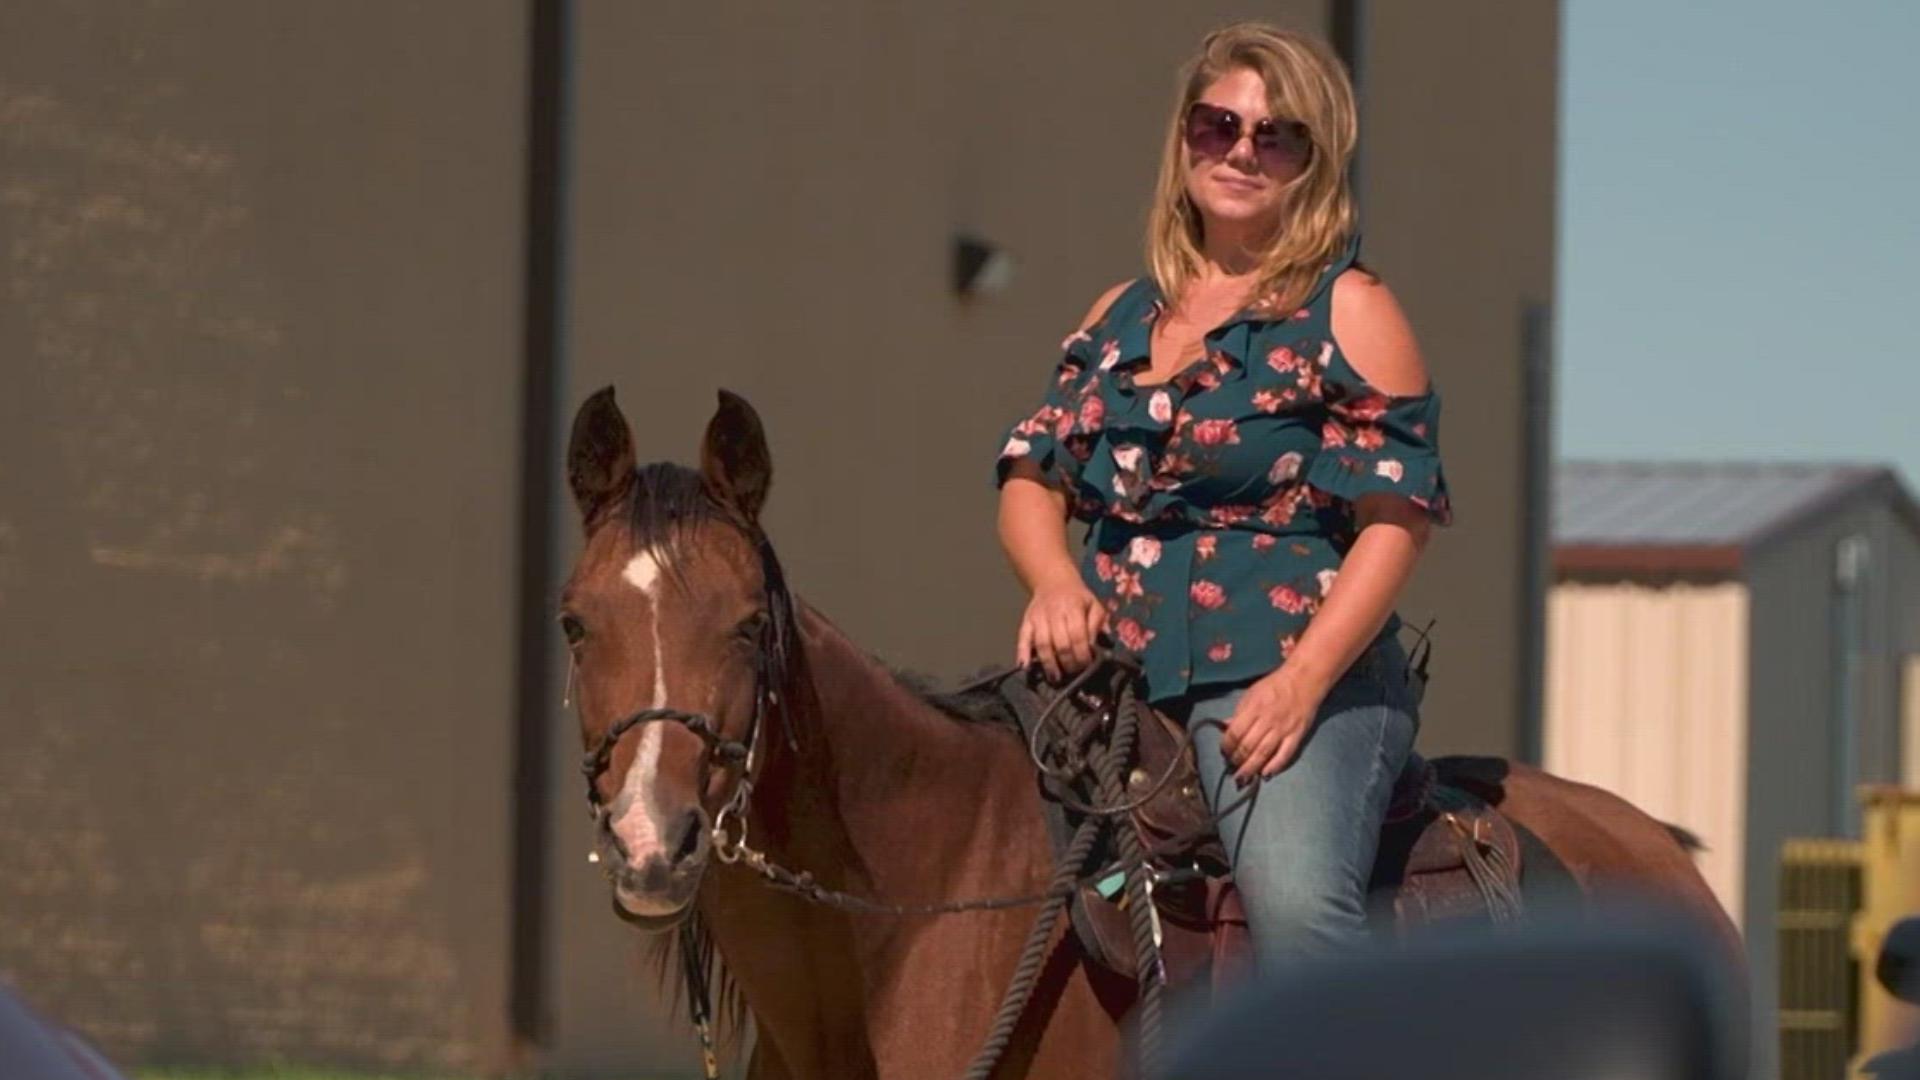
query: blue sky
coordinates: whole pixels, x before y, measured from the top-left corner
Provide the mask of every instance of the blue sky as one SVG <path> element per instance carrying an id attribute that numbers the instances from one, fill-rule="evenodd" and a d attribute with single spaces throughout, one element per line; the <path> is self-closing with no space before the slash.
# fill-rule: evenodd
<path id="1" fill-rule="evenodd" d="M 1895 463 L 1911 489 L 1920 490 L 1920 2 L 1909 0 L 1674 2 L 1670 0 L 1564 0 L 1557 319 L 1556 443 L 1561 458 L 1839 459 Z"/>

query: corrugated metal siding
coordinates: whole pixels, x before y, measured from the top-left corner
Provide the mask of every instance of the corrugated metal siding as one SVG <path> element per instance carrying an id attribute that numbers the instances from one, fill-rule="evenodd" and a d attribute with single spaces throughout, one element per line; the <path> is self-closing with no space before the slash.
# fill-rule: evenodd
<path id="1" fill-rule="evenodd" d="M 1747 739 L 1747 592 L 1739 584 L 1648 586 L 1642 585 L 1561 583 L 1549 596 L 1544 764 L 1552 772 L 1611 790 L 1652 814 L 1695 831 L 1708 847 L 1698 858 L 1707 880 L 1736 922 L 1742 920 Z"/>
<path id="2" fill-rule="evenodd" d="M 1905 657 L 1902 667 L 1901 685 L 1902 733 L 1904 765 L 1901 786 L 1911 789 L 1920 788 L 1920 654 Z"/>

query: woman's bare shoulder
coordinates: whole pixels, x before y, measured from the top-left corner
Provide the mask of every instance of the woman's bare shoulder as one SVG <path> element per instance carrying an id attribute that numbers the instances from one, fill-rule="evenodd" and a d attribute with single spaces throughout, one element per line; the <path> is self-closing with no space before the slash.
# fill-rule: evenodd
<path id="1" fill-rule="evenodd" d="M 1083 332 L 1096 323 L 1112 305 L 1137 279 L 1128 279 L 1117 284 L 1108 289 L 1096 300 L 1079 325 L 1078 329 Z"/>
<path id="2" fill-rule="evenodd" d="M 1352 369 L 1376 389 L 1394 396 L 1417 396 L 1428 389 L 1428 375 L 1414 333 L 1393 292 L 1379 276 L 1361 269 L 1346 269 L 1335 279 L 1332 290 L 1331 317 L 1333 335 Z"/>

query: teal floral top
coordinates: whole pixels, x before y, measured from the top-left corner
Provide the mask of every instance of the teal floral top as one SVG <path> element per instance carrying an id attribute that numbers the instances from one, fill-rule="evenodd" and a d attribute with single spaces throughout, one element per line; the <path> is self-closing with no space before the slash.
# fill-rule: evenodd
<path id="1" fill-rule="evenodd" d="M 1092 525 L 1079 563 L 1082 578 L 1109 611 L 1108 629 L 1118 645 L 1141 660 L 1150 701 L 1161 704 L 1193 685 L 1250 681 L 1280 667 L 1331 586 L 1357 533 L 1352 500 L 1375 491 L 1402 495 L 1443 525 L 1452 513 L 1437 446 L 1439 397 L 1432 387 L 1419 396 L 1390 396 L 1369 385 L 1344 359 L 1330 329 L 1331 284 L 1358 254 L 1357 234 L 1327 268 L 1298 310 L 1277 313 L 1256 302 L 1205 335 L 1206 352 L 1165 383 L 1135 384 L 1135 372 L 1149 366 L 1149 332 L 1166 303 L 1150 276 L 1131 282 L 1092 326 L 1067 338 L 1039 409 L 1007 428 L 996 466 L 996 486 L 1004 485 L 1013 462 L 1029 458 L 1069 499 L 1073 516 Z M 1383 636 L 1400 625 L 1390 616 Z"/>

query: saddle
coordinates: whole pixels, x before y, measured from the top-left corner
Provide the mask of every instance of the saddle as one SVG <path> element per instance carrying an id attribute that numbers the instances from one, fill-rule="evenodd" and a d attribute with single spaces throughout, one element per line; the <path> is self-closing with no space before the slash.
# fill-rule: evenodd
<path id="1" fill-rule="evenodd" d="M 1132 694 L 1121 697 L 1117 681 L 1135 677 L 1124 665 L 1112 664 L 1053 710 L 1099 710 L 1125 699 L 1137 710 L 1137 743 L 1126 785 L 1127 802 L 1139 804 L 1121 818 L 1120 826 L 1137 829 L 1157 874 L 1152 896 L 1162 929 L 1161 957 L 1168 985 L 1210 976 L 1216 987 L 1251 970 L 1252 950 L 1244 911 L 1230 875 L 1230 864 L 1203 797 L 1191 748 L 1178 723 Z M 1413 754 L 1396 780 L 1369 887 L 1369 917 L 1377 933 L 1400 938 L 1441 922 L 1508 922 L 1520 916 L 1520 842 L 1512 824 L 1497 809 L 1503 765 L 1497 758 L 1445 757 L 1432 760 Z M 1074 930 L 1086 955 L 1096 964 L 1131 979 L 1139 970 L 1123 894 L 1113 879 L 1084 886 L 1070 908 Z M 1031 743 L 1035 725 L 1056 693 L 1028 668 L 1007 673 L 993 688 Z M 1060 856 L 1083 816 L 1071 804 L 1096 802 L 1086 790 L 1064 800 L 1044 779 L 1039 784 L 1055 856 Z M 1096 867 L 1115 857 L 1110 845 L 1091 860 Z"/>

